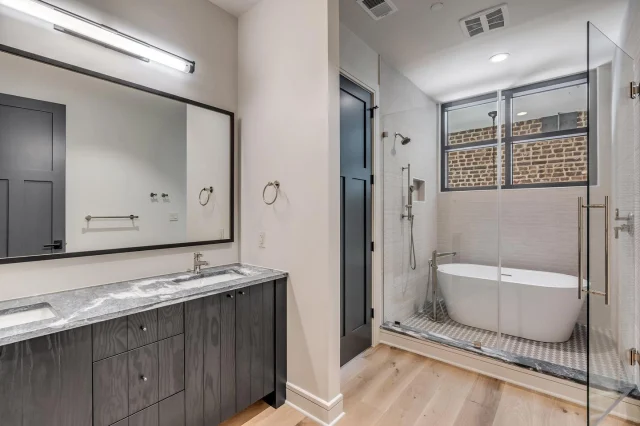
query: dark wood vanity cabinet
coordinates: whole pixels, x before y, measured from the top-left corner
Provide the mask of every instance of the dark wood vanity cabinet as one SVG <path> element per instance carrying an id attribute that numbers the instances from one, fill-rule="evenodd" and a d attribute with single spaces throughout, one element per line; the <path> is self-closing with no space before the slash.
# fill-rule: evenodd
<path id="1" fill-rule="evenodd" d="M 185 389 L 186 426 L 205 426 L 218 424 L 262 398 L 273 405 L 280 406 L 284 401 L 286 372 L 286 280 L 278 280 L 185 303 L 186 346 L 185 351 L 186 363 L 195 367 L 187 370 Z M 282 338 L 279 345 L 277 337 Z"/>
<path id="2" fill-rule="evenodd" d="M 5 346 L 0 348 L 0 426 L 208 426 L 218 424 L 262 398 L 277 407 L 284 403 L 286 376 L 286 278 L 140 313 Z"/>

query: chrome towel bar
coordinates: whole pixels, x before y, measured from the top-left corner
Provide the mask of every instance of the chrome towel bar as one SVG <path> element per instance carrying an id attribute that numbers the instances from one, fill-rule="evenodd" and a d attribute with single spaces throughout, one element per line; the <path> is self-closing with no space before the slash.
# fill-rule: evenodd
<path id="1" fill-rule="evenodd" d="M 90 221 L 94 219 L 127 219 L 132 220 L 137 219 L 140 217 L 136 215 L 120 216 L 96 216 L 86 215 L 85 220 L 89 222 Z"/>

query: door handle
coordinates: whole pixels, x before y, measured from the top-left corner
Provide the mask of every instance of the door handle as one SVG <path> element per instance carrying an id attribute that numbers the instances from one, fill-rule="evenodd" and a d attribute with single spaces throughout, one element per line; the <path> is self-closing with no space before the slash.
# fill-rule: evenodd
<path id="1" fill-rule="evenodd" d="M 582 292 L 585 291 L 591 294 L 605 296 L 605 305 L 610 305 L 610 280 L 609 275 L 610 265 L 609 242 L 609 230 L 610 226 L 609 209 L 609 196 L 605 196 L 604 204 L 597 204 L 585 205 L 583 202 L 583 197 L 579 197 L 578 228 L 578 277 L 579 283 L 578 285 L 579 299 L 582 299 Z M 604 209 L 605 217 L 604 225 L 605 251 L 604 255 L 605 291 L 601 292 L 587 288 L 586 290 L 582 288 L 583 280 L 583 267 L 582 263 L 583 255 L 583 209 L 600 209 Z"/>
<path id="2" fill-rule="evenodd" d="M 58 250 L 62 249 L 63 241 L 61 240 L 54 240 L 52 244 L 47 244 L 43 245 L 43 249 L 51 249 Z"/>

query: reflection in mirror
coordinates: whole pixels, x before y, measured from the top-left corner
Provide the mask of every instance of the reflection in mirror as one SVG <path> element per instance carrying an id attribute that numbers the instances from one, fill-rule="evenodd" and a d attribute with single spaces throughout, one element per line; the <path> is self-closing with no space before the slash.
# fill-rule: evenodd
<path id="1" fill-rule="evenodd" d="M 6 53 L 0 53 L 0 220 L 0 257 L 32 256 L 54 253 L 69 253 L 231 239 L 231 114 L 189 104 Z"/>

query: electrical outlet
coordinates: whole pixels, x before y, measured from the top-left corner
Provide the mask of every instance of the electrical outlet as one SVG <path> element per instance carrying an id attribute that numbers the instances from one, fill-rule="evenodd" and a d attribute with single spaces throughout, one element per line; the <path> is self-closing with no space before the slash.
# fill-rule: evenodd
<path id="1" fill-rule="evenodd" d="M 224 239 L 225 237 L 225 232 L 224 228 L 221 228 L 219 231 L 219 237 L 220 239 Z"/>
<path id="2" fill-rule="evenodd" d="M 259 233 L 259 247 L 262 248 L 266 248 L 266 232 L 263 231 Z"/>
<path id="3" fill-rule="evenodd" d="M 170 213 L 169 216 L 169 221 L 174 222 L 179 220 L 179 217 L 178 213 Z"/>

